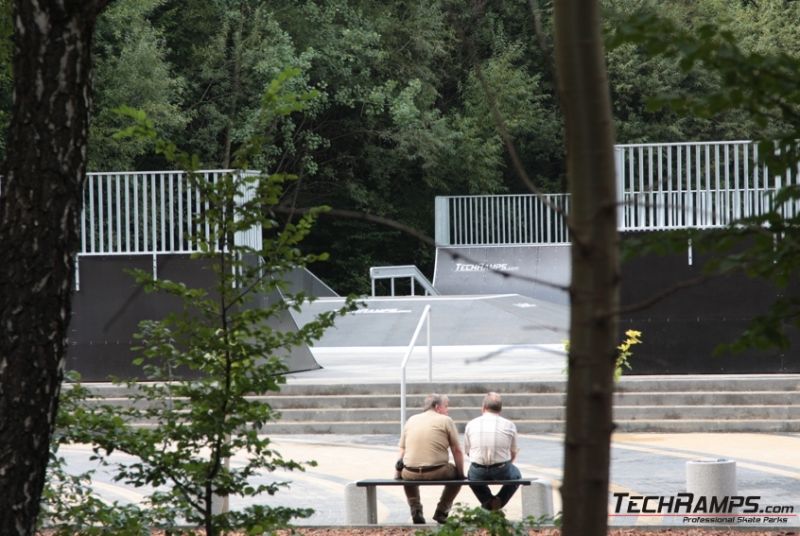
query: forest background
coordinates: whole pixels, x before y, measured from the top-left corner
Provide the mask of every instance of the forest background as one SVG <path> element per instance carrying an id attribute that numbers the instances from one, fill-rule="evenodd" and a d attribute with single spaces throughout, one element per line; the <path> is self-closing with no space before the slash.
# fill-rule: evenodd
<path id="1" fill-rule="evenodd" d="M 487 103 L 495 102 L 530 177 L 543 192 L 565 192 L 563 117 L 559 108 L 553 62 L 552 0 L 465 1 L 371 0 L 116 0 L 99 18 L 95 40 L 95 101 L 91 116 L 89 171 L 144 171 L 170 168 L 145 142 L 117 141 L 111 136 L 127 123 L 114 110 L 123 105 L 143 109 L 161 131 L 182 149 L 198 154 L 203 169 L 228 168 L 238 146 L 254 134 L 261 97 L 270 81 L 289 68 L 295 72 L 288 89 L 315 92 L 309 108 L 280 120 L 253 165 L 271 172 L 296 174 L 299 178 L 281 200 L 288 207 L 331 206 L 390 218 L 428 233 L 432 232 L 435 195 L 530 193 L 516 176 Z M 780 124 L 756 125 L 742 112 L 728 111 L 707 117 L 687 117 L 670 110 L 647 105 L 650 98 L 713 94 L 724 82 L 700 63 L 687 72 L 679 67 L 679 60 L 646 54 L 638 44 L 608 45 L 607 59 L 617 143 L 766 139 Z M 732 34 L 744 52 L 800 54 L 800 2 L 784 0 L 603 0 L 605 33 L 609 43 L 632 14 L 651 11 L 687 31 L 712 22 Z M 331 252 L 331 260 L 310 267 L 340 294 L 368 292 L 370 265 L 415 264 L 431 274 L 434 251 L 410 235 L 362 221 L 328 217 L 319 224 L 304 245 L 310 250 Z M 0 39 L 0 127 L 6 129 L 11 107 L 10 40 Z M 12 33 L 10 1 L 1 0 L 0 31 L 6 39 Z"/>

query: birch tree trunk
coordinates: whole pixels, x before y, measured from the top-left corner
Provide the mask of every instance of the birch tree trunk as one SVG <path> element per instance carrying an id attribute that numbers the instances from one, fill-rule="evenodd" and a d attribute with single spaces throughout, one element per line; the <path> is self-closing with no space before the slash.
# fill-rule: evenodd
<path id="1" fill-rule="evenodd" d="M 563 536 L 605 535 L 607 530 L 610 439 L 613 426 L 612 415 L 613 372 L 616 352 L 619 270 L 612 118 L 601 31 L 599 2 L 592 0 L 559 0 L 554 3 L 556 59 L 560 96 L 566 122 L 567 172 L 571 200 L 572 264 L 570 339 L 568 366 L 567 412 L 563 490 Z"/>
<path id="2" fill-rule="evenodd" d="M 107 0 L 16 0 L 14 7 L 14 99 L 0 197 L 0 387 L 0 535 L 31 535 L 35 527 L 64 367 L 74 259 L 78 246 L 78 219 L 86 164 L 91 62 L 90 49 L 96 18 Z"/>

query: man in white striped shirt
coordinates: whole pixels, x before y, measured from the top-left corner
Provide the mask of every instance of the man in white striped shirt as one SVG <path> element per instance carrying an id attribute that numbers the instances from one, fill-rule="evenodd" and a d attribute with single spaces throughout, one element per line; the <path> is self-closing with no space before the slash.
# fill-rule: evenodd
<path id="1" fill-rule="evenodd" d="M 468 474 L 468 480 L 512 480 L 521 478 L 521 473 L 513 463 L 518 452 L 516 427 L 513 422 L 500 416 L 502 401 L 499 393 L 491 392 L 484 397 L 482 408 L 482 415 L 468 423 L 465 430 L 465 450 L 471 462 Z M 470 485 L 471 489 L 486 510 L 499 510 L 505 506 L 516 491 L 519 485 L 503 485 L 497 495 L 493 495 L 488 485 Z"/>

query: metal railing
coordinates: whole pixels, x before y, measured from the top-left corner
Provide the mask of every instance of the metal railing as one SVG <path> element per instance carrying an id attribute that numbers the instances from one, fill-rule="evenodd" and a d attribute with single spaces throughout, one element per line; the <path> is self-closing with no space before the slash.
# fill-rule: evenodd
<path id="1" fill-rule="evenodd" d="M 777 192 L 785 186 L 797 185 L 800 168 L 773 175 L 759 158 L 757 144 L 750 141 L 730 141 L 722 142 L 662 143 L 617 145 L 615 149 L 618 196 L 621 204 L 618 214 L 618 228 L 625 231 L 724 227 L 739 219 L 761 215 L 774 209 L 774 199 Z M 800 202 L 785 203 L 780 209 L 783 216 L 792 217 L 800 213 Z"/>
<path id="2" fill-rule="evenodd" d="M 89 173 L 86 178 L 80 224 L 81 244 L 79 255 L 120 255 L 194 253 L 200 250 L 198 236 L 211 241 L 213 230 L 206 216 L 209 207 L 208 200 L 202 199 L 197 187 L 193 187 L 185 172 L 178 171 L 155 171 L 126 173 Z M 236 232 L 236 244 L 249 245 L 256 249 L 261 248 L 261 228 L 256 226 L 247 231 Z M 196 176 L 213 184 L 231 170 L 198 171 Z M 255 192 L 251 185 L 238 195 L 235 203 L 243 203 L 252 199 Z M 243 177 L 255 172 L 240 172 Z"/>
<path id="3" fill-rule="evenodd" d="M 406 374 L 407 365 L 416 343 L 418 337 L 424 323 L 427 322 L 428 371 L 428 383 L 432 382 L 432 348 L 430 318 L 431 305 L 426 305 L 423 310 L 405 354 L 400 367 L 401 371 L 400 391 L 401 412 L 400 433 L 402 434 L 403 427 L 406 420 L 407 409 L 406 400 L 407 391 Z"/>
<path id="4" fill-rule="evenodd" d="M 569 243 L 570 239 L 566 219 L 569 208 L 569 194 L 546 194 L 542 195 L 522 194 L 518 195 L 455 196 L 436 196 L 436 222 L 435 237 L 437 245 L 442 246 L 450 245 L 457 246 L 555 243 Z"/>
<path id="5" fill-rule="evenodd" d="M 420 271 L 415 265 L 401 265 L 399 266 L 390 266 L 370 267 L 371 289 L 371 295 L 376 297 L 376 281 L 383 279 L 390 279 L 390 295 L 395 297 L 395 279 L 401 278 L 409 280 L 410 290 L 410 295 L 416 295 L 415 291 L 417 283 L 423 290 L 425 295 L 439 295 L 430 282 Z"/>
<path id="6" fill-rule="evenodd" d="M 636 231 L 723 227 L 743 218 L 758 216 L 775 209 L 775 195 L 786 186 L 800 187 L 800 166 L 775 174 L 770 172 L 759 157 L 757 144 L 750 141 L 626 144 L 615 146 L 618 211 L 618 227 L 620 231 Z M 438 246 L 478 246 L 544 244 L 564 244 L 570 241 L 566 217 L 570 207 L 569 194 L 456 196 L 436 198 L 436 241 Z M 785 217 L 794 217 L 800 214 L 800 200 L 793 199 L 780 205 L 780 214 Z"/>

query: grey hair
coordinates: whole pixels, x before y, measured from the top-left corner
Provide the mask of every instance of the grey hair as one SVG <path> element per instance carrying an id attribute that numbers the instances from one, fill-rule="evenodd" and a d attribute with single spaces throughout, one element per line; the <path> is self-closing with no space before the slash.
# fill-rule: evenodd
<path id="1" fill-rule="evenodd" d="M 432 393 L 426 397 L 423 408 L 424 411 L 430 410 L 435 408 L 435 407 L 444 405 L 449 400 L 447 395 Z"/>
<path id="2" fill-rule="evenodd" d="M 483 402 L 483 408 L 496 413 L 500 413 L 502 409 L 502 401 L 501 397 L 498 393 L 494 392 L 490 392 L 485 395 Z"/>

